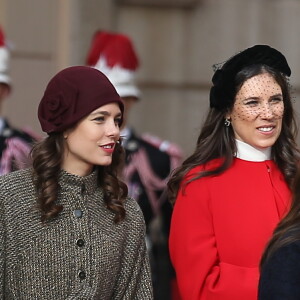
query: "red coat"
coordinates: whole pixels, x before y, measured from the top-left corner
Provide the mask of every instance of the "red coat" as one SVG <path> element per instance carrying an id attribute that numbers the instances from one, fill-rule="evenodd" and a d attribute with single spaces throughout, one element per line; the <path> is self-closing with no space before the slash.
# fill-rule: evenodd
<path id="1" fill-rule="evenodd" d="M 251 162 L 235 158 L 232 167 L 220 175 L 212 177 L 205 177 L 188 184 L 184 194 L 180 191 L 176 201 L 172 218 L 170 237 L 170 253 L 172 262 L 176 271 L 179 288 L 183 300 L 256 300 L 259 275 L 258 267 L 261 255 L 276 225 L 288 209 L 290 202 L 290 191 L 280 171 L 273 161 L 269 160 L 262 162 Z M 204 169 L 200 166 L 193 169 L 190 173 L 196 173 Z M 220 160 L 214 160 L 208 167 L 215 167 Z"/>

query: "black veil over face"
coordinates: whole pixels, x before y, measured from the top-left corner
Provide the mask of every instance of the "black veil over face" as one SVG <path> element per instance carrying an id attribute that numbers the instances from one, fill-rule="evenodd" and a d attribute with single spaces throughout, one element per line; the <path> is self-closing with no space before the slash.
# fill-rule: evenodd
<path id="1" fill-rule="evenodd" d="M 210 91 L 210 107 L 220 111 L 224 111 L 233 105 L 235 94 L 235 78 L 238 72 L 239 72 L 244 68 L 253 65 L 265 65 L 270 67 L 289 77 L 291 74 L 290 68 L 284 55 L 277 50 L 267 45 L 256 45 L 239 53 L 232 57 L 221 66 L 220 67 L 216 66 L 216 70 L 212 78 L 213 85 Z"/>

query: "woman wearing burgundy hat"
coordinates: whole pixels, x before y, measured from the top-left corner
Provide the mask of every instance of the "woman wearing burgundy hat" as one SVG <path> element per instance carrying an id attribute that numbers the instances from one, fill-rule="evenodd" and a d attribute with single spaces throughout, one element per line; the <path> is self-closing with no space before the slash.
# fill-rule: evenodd
<path id="1" fill-rule="evenodd" d="M 109 80 L 97 69 L 86 67 L 71 67 L 61 71 L 51 79 L 39 104 L 38 115 L 42 128 L 48 135 L 44 140 L 35 145 L 32 151 L 33 167 L 0 177 L 0 299 L 108 299 L 153 299 L 148 259 L 145 244 L 145 227 L 142 213 L 135 200 L 128 198 L 126 185 L 118 179 L 118 172 L 124 151 L 120 145 L 119 127 L 122 123 L 123 103 Z"/>
<path id="2" fill-rule="evenodd" d="M 256 300 L 259 275 L 259 261 L 265 247 L 276 225 L 287 212 L 290 205 L 290 188 L 294 180 L 299 153 L 295 143 L 295 135 L 296 127 L 287 78 L 291 72 L 285 57 L 277 50 L 266 45 L 256 45 L 237 54 L 216 70 L 212 79 L 213 85 L 210 92 L 210 109 L 198 139 L 195 152 L 178 168 L 169 182 L 171 196 L 176 199 L 172 218 L 170 238 L 170 254 L 176 273 L 179 289 L 183 300 Z"/>

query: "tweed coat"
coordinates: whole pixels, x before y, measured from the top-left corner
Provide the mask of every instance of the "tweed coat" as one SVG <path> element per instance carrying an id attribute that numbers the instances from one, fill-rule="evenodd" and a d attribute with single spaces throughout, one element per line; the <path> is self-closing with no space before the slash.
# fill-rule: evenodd
<path id="1" fill-rule="evenodd" d="M 63 211 L 55 218 L 45 225 L 41 223 L 38 211 L 34 209 L 35 199 L 31 168 L 14 172 L 0 177 L 0 299 L 34 300 L 67 299 L 94 299 L 109 300 L 126 299 L 130 300 L 139 299 L 143 300 L 152 299 L 152 290 L 148 259 L 145 244 L 145 226 L 142 213 L 135 200 L 128 198 L 125 203 L 126 219 L 117 225 L 113 221 L 114 214 L 108 210 L 103 202 L 103 193 L 96 183 L 97 177 L 96 171 L 85 177 L 81 177 L 62 171 L 59 178 L 60 186 L 58 202 L 64 206 Z"/>

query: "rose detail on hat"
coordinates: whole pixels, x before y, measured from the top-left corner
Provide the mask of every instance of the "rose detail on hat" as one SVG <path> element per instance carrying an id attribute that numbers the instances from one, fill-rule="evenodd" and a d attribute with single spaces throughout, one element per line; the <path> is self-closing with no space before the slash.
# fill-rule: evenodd
<path id="1" fill-rule="evenodd" d="M 55 125 L 58 126 L 62 125 L 64 118 L 64 116 L 68 108 L 68 107 L 65 102 L 65 98 L 63 94 L 62 96 L 62 93 L 60 93 L 54 96 L 49 96 L 45 103 L 48 111 L 48 121 L 49 121 Z"/>
<path id="2" fill-rule="evenodd" d="M 61 132 L 73 126 L 83 118 L 96 109 L 109 103 L 118 103 L 122 114 L 124 110 L 124 105 L 112 84 L 104 74 L 94 68 L 83 66 L 73 66 L 65 69 L 56 74 L 50 81 L 47 86 L 38 108 L 38 117 L 41 124 L 42 130 L 49 134 L 57 132 Z"/>

